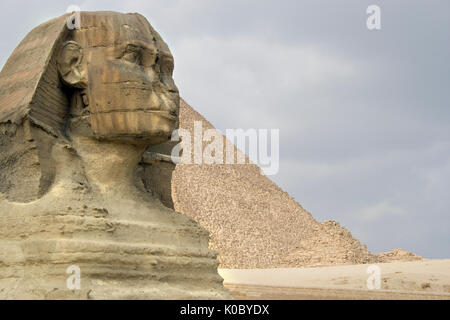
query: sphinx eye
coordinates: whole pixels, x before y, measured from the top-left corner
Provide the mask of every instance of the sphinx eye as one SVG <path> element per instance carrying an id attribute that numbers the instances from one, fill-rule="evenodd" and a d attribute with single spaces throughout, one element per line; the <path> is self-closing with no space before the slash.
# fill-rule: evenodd
<path id="1" fill-rule="evenodd" d="M 172 59 L 167 58 L 162 61 L 161 62 L 161 72 L 163 73 L 172 75 L 174 68 L 174 63 Z"/>
<path id="2" fill-rule="evenodd" d="M 122 59 L 131 63 L 136 64 L 141 64 L 141 53 L 139 49 L 139 48 L 133 46 L 129 46 L 125 51 L 122 56 Z"/>

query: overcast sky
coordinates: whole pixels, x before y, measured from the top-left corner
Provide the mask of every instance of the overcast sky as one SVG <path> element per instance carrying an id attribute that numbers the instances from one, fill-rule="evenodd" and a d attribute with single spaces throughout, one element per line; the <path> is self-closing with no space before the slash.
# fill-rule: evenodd
<path id="1" fill-rule="evenodd" d="M 175 58 L 175 80 L 184 99 L 222 131 L 228 128 L 280 128 L 280 172 L 270 178 L 291 195 L 318 220 L 337 220 L 373 252 L 385 251 L 399 247 L 430 258 L 450 257 L 450 125 L 450 0 L 388 0 L 293 1 L 199 0 L 41 1 L 3 0 L 0 4 L 1 16 L 0 65 L 4 63 L 12 51 L 31 28 L 51 18 L 64 14 L 68 5 L 77 5 L 83 10 L 108 10 L 142 13 L 167 42 Z M 381 7 L 381 30 L 369 31 L 366 26 L 366 9 L 371 3 Z"/>

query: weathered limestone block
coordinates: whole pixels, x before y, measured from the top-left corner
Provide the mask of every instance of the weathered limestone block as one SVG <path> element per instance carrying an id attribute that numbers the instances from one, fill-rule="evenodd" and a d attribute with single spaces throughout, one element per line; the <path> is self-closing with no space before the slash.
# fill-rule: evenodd
<path id="1" fill-rule="evenodd" d="M 147 191 L 142 181 L 143 168 L 141 164 L 142 155 L 148 147 L 168 140 L 178 124 L 179 93 L 172 79 L 173 59 L 167 46 L 145 18 L 137 14 L 125 14 L 110 12 L 81 12 L 81 29 L 69 30 L 66 25 L 68 15 L 49 21 L 31 31 L 13 53 L 0 74 L 0 299 L 206 299 L 230 298 L 217 271 L 216 252 L 209 249 L 209 234 L 191 219 L 163 205 L 159 199 Z M 68 287 L 66 269 L 72 265 L 81 270 L 81 285 L 79 290 Z M 152 179 L 147 173 L 146 180 Z"/>

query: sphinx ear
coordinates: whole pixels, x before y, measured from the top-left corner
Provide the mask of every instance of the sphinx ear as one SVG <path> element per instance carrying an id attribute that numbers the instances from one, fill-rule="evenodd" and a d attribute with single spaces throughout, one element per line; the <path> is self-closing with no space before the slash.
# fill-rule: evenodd
<path id="1" fill-rule="evenodd" d="M 73 41 L 68 41 L 63 44 L 61 48 L 57 59 L 57 63 L 58 71 L 64 83 L 65 83 L 71 87 L 80 88 L 87 88 L 87 81 L 83 71 L 83 67 L 81 63 L 83 56 L 83 51 L 81 46 L 77 42 Z"/>

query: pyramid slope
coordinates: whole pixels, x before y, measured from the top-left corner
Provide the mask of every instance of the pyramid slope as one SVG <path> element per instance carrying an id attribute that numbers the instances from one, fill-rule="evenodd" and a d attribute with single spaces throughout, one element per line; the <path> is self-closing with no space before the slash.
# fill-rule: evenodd
<path id="1" fill-rule="evenodd" d="M 173 172 L 172 181 L 172 196 L 175 210 L 192 218 L 211 233 L 210 247 L 219 252 L 219 258 L 222 268 L 255 268 L 288 267 L 353 263 L 365 263 L 377 261 L 377 257 L 370 252 L 344 228 L 333 222 L 319 223 L 290 196 L 264 175 L 260 175 L 260 168 L 253 164 L 215 165 L 178 164 Z M 215 129 L 207 120 L 182 100 L 180 110 L 180 127 L 189 130 L 193 138 L 194 121 L 201 121 L 203 130 Z"/>

